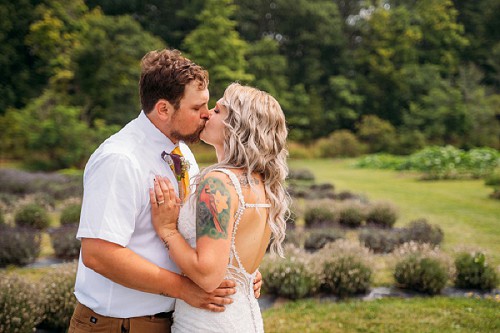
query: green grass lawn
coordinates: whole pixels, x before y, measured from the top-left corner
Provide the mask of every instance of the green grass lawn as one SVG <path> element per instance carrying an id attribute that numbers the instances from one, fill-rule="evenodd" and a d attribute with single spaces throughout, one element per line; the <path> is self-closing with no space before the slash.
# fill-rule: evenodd
<path id="1" fill-rule="evenodd" d="M 385 299 L 367 302 L 359 301 L 345 301 L 337 303 L 312 300 L 305 300 L 285 303 L 284 305 L 263 312 L 266 333 L 277 332 L 297 333 L 314 332 L 386 332 L 391 333 L 406 332 L 415 333 L 424 332 L 428 333 L 461 332 L 500 332 L 500 302 L 493 300 L 462 299 L 439 297 L 431 298 L 393 299 Z"/>
<path id="2" fill-rule="evenodd" d="M 371 201 L 380 200 L 387 200 L 394 203 L 399 209 L 400 217 L 395 226 L 402 226 L 417 218 L 425 218 L 432 224 L 438 224 L 443 230 L 445 234 L 443 245 L 444 250 L 448 251 L 461 245 L 478 247 L 486 250 L 491 261 L 496 266 L 500 265 L 500 201 L 487 198 L 492 189 L 484 185 L 484 180 L 456 180 L 434 181 L 421 181 L 417 174 L 385 170 L 360 169 L 352 167 L 354 160 L 350 159 L 342 160 L 290 160 L 290 168 L 308 168 L 315 174 L 317 183 L 327 182 L 334 184 L 337 191 L 347 190 L 364 195 Z"/>

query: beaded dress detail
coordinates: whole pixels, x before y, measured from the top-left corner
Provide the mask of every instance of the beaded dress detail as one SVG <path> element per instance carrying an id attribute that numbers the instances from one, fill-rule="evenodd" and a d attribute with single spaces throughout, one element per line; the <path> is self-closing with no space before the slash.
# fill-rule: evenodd
<path id="1" fill-rule="evenodd" d="M 235 216 L 235 220 L 232 234 L 229 261 L 226 272 L 226 278 L 236 281 L 236 294 L 232 295 L 233 303 L 226 306 L 226 311 L 219 313 L 211 312 L 193 307 L 181 300 L 176 301 L 174 316 L 174 323 L 172 327 L 172 332 L 247 332 L 264 332 L 263 322 L 259 306 L 253 291 L 253 284 L 256 272 L 248 273 L 242 264 L 235 246 L 235 238 L 240 220 L 246 208 L 269 208 L 270 204 L 247 204 L 242 193 L 241 186 L 236 176 L 232 171 L 225 169 L 216 169 L 212 171 L 222 172 L 228 176 L 233 184 L 237 193 L 239 204 Z M 196 196 L 190 196 L 188 201 L 182 206 L 179 216 L 178 227 L 179 231 L 192 247 L 196 247 Z"/>

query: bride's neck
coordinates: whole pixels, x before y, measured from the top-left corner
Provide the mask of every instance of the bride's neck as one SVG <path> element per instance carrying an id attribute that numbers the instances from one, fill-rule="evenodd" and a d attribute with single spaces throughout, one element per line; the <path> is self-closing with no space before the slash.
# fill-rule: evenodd
<path id="1" fill-rule="evenodd" d="M 224 151 L 223 147 L 215 147 L 218 164 L 219 163 L 224 159 Z"/>

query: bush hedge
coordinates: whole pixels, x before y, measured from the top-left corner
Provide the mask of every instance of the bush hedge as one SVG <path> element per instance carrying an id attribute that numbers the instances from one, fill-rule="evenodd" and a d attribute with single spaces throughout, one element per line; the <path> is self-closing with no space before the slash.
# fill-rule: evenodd
<path id="1" fill-rule="evenodd" d="M 396 209 L 392 204 L 385 202 L 378 202 L 371 205 L 368 211 L 366 218 L 366 224 L 384 228 L 392 228 L 396 222 L 398 217 L 398 213 Z"/>
<path id="2" fill-rule="evenodd" d="M 381 229 L 369 228 L 361 230 L 358 236 L 359 240 L 362 244 L 376 253 L 388 253 L 392 252 L 395 248 L 403 243 L 405 238 L 403 230 L 399 229 Z"/>
<path id="3" fill-rule="evenodd" d="M 487 290 L 495 289 L 499 281 L 497 274 L 493 267 L 489 266 L 483 253 L 479 252 L 475 253 L 469 253 L 461 252 L 455 260 L 456 273 L 455 286 L 459 288 Z"/>
<path id="4" fill-rule="evenodd" d="M 267 255 L 261 265 L 260 270 L 264 278 L 263 292 L 292 299 L 299 299 L 313 294 L 318 290 L 320 283 L 320 278 L 318 274 L 311 270 L 310 265 L 311 256 L 304 253 L 294 246 L 287 245 L 285 249 L 285 259 L 279 257 L 275 255 Z"/>
<path id="5" fill-rule="evenodd" d="M 306 237 L 304 245 L 304 249 L 313 252 L 319 250 L 329 243 L 334 242 L 340 239 L 344 239 L 344 233 L 340 230 L 336 229 L 324 228 L 319 229 L 315 229 L 310 231 Z"/>
<path id="6" fill-rule="evenodd" d="M 4 267 L 8 265 L 26 265 L 35 261 L 40 252 L 41 236 L 40 232 L 34 229 L 29 228 L 11 227 L 5 226 L 0 228 L 0 267 Z"/>
<path id="7" fill-rule="evenodd" d="M 356 204 L 347 203 L 338 208 L 338 221 L 342 226 L 350 228 L 357 228 L 361 226 L 365 218 L 365 216 L 360 205 Z"/>
<path id="8" fill-rule="evenodd" d="M 80 251 L 81 244 L 80 240 L 76 239 L 76 235 L 78 227 L 77 225 L 66 225 L 49 231 L 52 246 L 54 250 L 56 257 L 62 259 L 78 259 Z"/>
<path id="9" fill-rule="evenodd" d="M 444 234 L 441 228 L 437 225 L 432 225 L 428 223 L 426 219 L 418 219 L 411 222 L 408 227 L 406 227 L 404 231 L 405 237 L 404 242 L 413 241 L 419 243 L 425 243 L 435 245 L 439 245 L 442 241 L 444 237 Z"/>
<path id="10" fill-rule="evenodd" d="M 75 262 L 59 265 L 43 277 L 41 281 L 40 292 L 43 298 L 44 319 L 38 327 L 54 331 L 65 332 L 69 325 L 70 320 L 76 305 L 76 299 L 73 293 L 74 289 L 77 265 Z"/>
<path id="11" fill-rule="evenodd" d="M 393 275 L 398 285 L 402 288 L 423 292 L 432 295 L 440 293 L 446 284 L 448 280 L 453 280 L 455 275 L 455 267 L 450 257 L 444 253 L 440 251 L 438 247 L 425 243 L 407 242 L 395 249 L 394 253 L 398 261 Z"/>
<path id="12" fill-rule="evenodd" d="M 371 255 L 368 250 L 359 244 L 344 240 L 340 240 L 328 244 L 314 255 L 314 259 L 315 271 L 319 271 L 321 276 L 321 290 L 332 293 L 340 297 L 345 297 L 367 292 L 369 289 L 372 277 L 372 266 Z"/>
<path id="13" fill-rule="evenodd" d="M 336 224 L 335 214 L 330 207 L 322 206 L 313 206 L 307 208 L 305 212 L 304 219 L 306 228 L 315 228 L 319 227 L 332 226 Z"/>
<path id="14" fill-rule="evenodd" d="M 81 204 L 70 204 L 62 210 L 60 218 L 60 224 L 63 225 L 74 224 L 78 224 L 80 220 L 81 206 Z"/>
<path id="15" fill-rule="evenodd" d="M 44 310 L 42 305 L 41 294 L 37 285 L 30 281 L 17 275 L 9 274 L 0 274 L 0 332 L 4 333 L 25 332 L 34 332 L 36 327 L 43 319 Z"/>
<path id="16" fill-rule="evenodd" d="M 13 169 L 0 169 L 0 192 L 17 195 L 23 195 L 35 193 L 44 193 L 49 195 L 55 199 L 64 199 L 72 197 L 80 197 L 83 195 L 82 176 L 79 174 L 68 175 L 68 174 L 38 172 L 34 173 Z"/>
<path id="17" fill-rule="evenodd" d="M 15 214 L 14 220 L 17 226 L 23 227 L 27 227 L 36 229 L 41 230 L 46 229 L 50 223 L 48 214 L 46 210 L 41 206 L 35 203 L 30 203 L 20 207 Z"/>
<path id="18" fill-rule="evenodd" d="M 304 168 L 300 169 L 290 169 L 289 172 L 287 180 L 290 181 L 300 181 L 313 182 L 315 181 L 315 177 L 313 173 L 308 169 Z"/>

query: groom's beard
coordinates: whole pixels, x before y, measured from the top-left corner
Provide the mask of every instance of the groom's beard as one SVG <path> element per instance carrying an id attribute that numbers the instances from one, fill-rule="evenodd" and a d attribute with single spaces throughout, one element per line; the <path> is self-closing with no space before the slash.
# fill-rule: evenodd
<path id="1" fill-rule="evenodd" d="M 191 134 L 182 134 L 175 130 L 171 132 L 171 136 L 176 140 L 180 141 L 184 141 L 186 143 L 192 144 L 196 143 L 200 141 L 200 134 L 203 130 L 205 126 L 205 121 L 203 124 L 199 126 L 195 132 Z"/>

